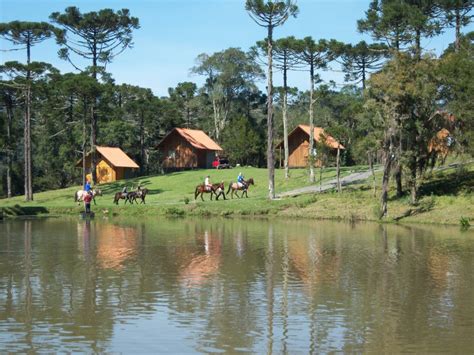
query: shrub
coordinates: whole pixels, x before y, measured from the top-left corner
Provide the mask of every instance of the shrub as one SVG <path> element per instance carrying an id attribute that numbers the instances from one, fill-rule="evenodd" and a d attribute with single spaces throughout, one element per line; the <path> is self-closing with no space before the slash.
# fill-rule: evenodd
<path id="1" fill-rule="evenodd" d="M 165 215 L 171 217 L 182 217 L 185 215 L 185 211 L 181 209 L 174 207 L 170 207 L 165 210 Z"/>
<path id="2" fill-rule="evenodd" d="M 460 220 L 460 224 L 462 229 L 468 229 L 470 226 L 469 218 L 461 216 Z"/>

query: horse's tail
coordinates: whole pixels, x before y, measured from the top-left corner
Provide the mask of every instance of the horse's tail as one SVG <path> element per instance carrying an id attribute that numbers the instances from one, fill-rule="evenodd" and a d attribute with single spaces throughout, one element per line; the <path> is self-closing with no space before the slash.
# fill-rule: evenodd
<path id="1" fill-rule="evenodd" d="M 78 200 L 78 195 L 77 197 L 78 193 L 79 192 L 75 192 L 74 197 L 74 202 L 77 202 Z"/>
<path id="2" fill-rule="evenodd" d="M 200 185 L 198 185 L 197 187 L 196 185 L 195 194 L 195 199 L 197 199 L 198 193 L 198 192 Z"/>
<path id="3" fill-rule="evenodd" d="M 229 185 L 227 193 L 228 195 L 231 190 L 233 183 L 234 182 L 230 182 Z"/>

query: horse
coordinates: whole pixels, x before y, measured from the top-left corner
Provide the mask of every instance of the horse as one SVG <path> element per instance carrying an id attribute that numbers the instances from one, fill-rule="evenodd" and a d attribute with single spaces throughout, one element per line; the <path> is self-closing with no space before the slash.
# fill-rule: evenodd
<path id="1" fill-rule="evenodd" d="M 130 194 L 133 192 L 128 193 L 118 192 L 114 194 L 114 199 L 113 204 L 114 202 L 117 206 L 120 199 L 125 199 L 125 205 L 128 200 L 131 204 L 130 198 Z"/>
<path id="2" fill-rule="evenodd" d="M 234 192 L 238 198 L 239 198 L 243 197 L 244 193 L 247 198 L 248 198 L 247 192 L 250 185 L 254 185 L 254 181 L 253 178 L 249 178 L 248 180 L 244 180 L 245 184 L 245 186 L 243 186 L 235 182 L 231 182 L 228 189 L 227 193 L 228 195 L 230 191 L 231 193 L 231 198 L 233 199 Z M 242 191 L 242 192 L 241 196 L 237 195 L 237 191 Z"/>
<path id="3" fill-rule="evenodd" d="M 226 199 L 225 192 L 224 182 L 213 184 L 212 184 L 210 189 L 203 184 L 197 185 L 195 191 L 195 201 L 200 194 L 202 201 L 204 201 L 203 196 L 204 193 L 211 193 L 211 198 L 210 196 L 211 201 L 213 199 L 213 195 L 216 195 L 216 201 L 221 195 L 224 197 L 224 201 Z"/>
<path id="4" fill-rule="evenodd" d="M 83 201 L 83 197 L 87 192 L 84 190 L 79 190 L 75 193 L 74 197 L 74 201 L 79 203 L 80 204 L 81 201 Z M 95 196 L 102 196 L 102 191 L 99 189 L 92 189 L 92 194 L 94 205 L 96 205 Z"/>
<path id="5" fill-rule="evenodd" d="M 131 204 L 134 202 L 138 204 L 137 199 L 140 198 L 141 200 L 140 205 L 141 203 L 145 204 L 145 198 L 149 191 L 147 188 L 141 189 L 139 188 L 138 190 L 129 192 L 125 201 L 125 204 L 128 200 Z"/>

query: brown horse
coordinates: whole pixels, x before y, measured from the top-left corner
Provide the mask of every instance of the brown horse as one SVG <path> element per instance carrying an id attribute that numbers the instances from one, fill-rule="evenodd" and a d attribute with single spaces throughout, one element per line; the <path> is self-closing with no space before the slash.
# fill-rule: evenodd
<path id="1" fill-rule="evenodd" d="M 114 202 L 117 206 L 120 199 L 125 199 L 125 203 L 126 205 L 127 201 L 131 203 L 133 202 L 130 199 L 131 196 L 129 195 L 133 192 L 128 193 L 118 192 L 114 194 L 114 199 L 113 204 Z M 134 193 L 136 193 L 135 191 Z"/>
<path id="2" fill-rule="evenodd" d="M 130 203 L 135 202 L 138 204 L 137 200 L 138 198 L 142 200 L 141 201 L 140 203 L 146 204 L 145 202 L 145 198 L 149 191 L 147 188 L 141 189 L 140 187 L 138 190 L 130 192 L 128 197 L 128 201 L 129 199 Z"/>
<path id="3" fill-rule="evenodd" d="M 231 198 L 233 199 L 234 192 L 238 198 L 244 197 L 244 193 L 246 197 L 248 197 L 247 192 L 250 185 L 254 185 L 254 181 L 253 178 L 249 178 L 248 180 L 244 180 L 246 186 L 242 186 L 235 182 L 229 184 L 229 187 L 227 193 L 231 192 Z M 242 191 L 242 192 L 241 196 L 237 195 L 237 191 Z"/>
<path id="4" fill-rule="evenodd" d="M 213 199 L 213 195 L 216 195 L 216 200 L 218 200 L 218 198 L 222 195 L 226 200 L 224 182 L 220 182 L 222 183 L 212 184 L 210 189 L 208 188 L 203 184 L 197 185 L 195 191 L 195 200 L 200 194 L 202 201 L 204 201 L 203 196 L 204 193 L 211 193 L 211 198 L 210 196 L 211 201 Z"/>

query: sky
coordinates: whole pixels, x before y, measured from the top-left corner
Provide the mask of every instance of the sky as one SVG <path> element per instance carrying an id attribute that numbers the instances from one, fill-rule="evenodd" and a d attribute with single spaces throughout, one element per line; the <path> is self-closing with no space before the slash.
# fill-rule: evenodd
<path id="1" fill-rule="evenodd" d="M 15 20 L 32 21 L 47 21 L 50 14 L 56 11 L 63 12 L 67 6 L 77 6 L 81 12 L 95 11 L 105 8 L 119 9 L 128 8 L 132 16 L 139 18 L 140 28 L 133 33 L 134 45 L 118 56 L 107 67 L 107 71 L 111 73 L 117 84 L 126 83 L 152 89 L 156 96 L 166 96 L 170 87 L 175 87 L 179 82 L 192 81 L 200 85 L 204 82 L 202 77 L 190 74 L 190 70 L 195 64 L 196 57 L 202 53 L 211 54 L 230 47 L 239 47 L 246 51 L 257 41 L 266 37 L 266 29 L 258 26 L 251 20 L 244 8 L 245 0 L 94 0 L 78 0 L 71 2 L 60 0 L 0 0 L 0 22 L 7 22 Z M 298 38 L 310 36 L 317 40 L 321 38 L 332 38 L 348 43 L 356 43 L 362 40 L 371 41 L 370 37 L 357 32 L 357 20 L 363 18 L 371 0 L 298 0 L 299 12 L 297 18 L 291 18 L 282 26 L 275 29 L 275 38 L 292 35 Z M 53 39 L 36 45 L 32 50 L 32 60 L 50 62 L 62 72 L 73 72 L 74 68 L 67 62 L 59 59 L 57 55 L 58 47 Z M 454 39 L 454 31 L 449 30 L 442 35 L 424 42 L 422 47 L 440 54 Z M 14 47 L 8 41 L 0 40 L 1 62 L 12 60 L 24 61 L 26 57 L 25 51 L 6 51 Z M 296 86 L 301 90 L 306 90 L 309 85 L 308 74 L 303 72 L 291 72 L 289 78 L 289 85 Z M 321 74 L 325 81 L 334 80 L 339 84 L 343 84 L 343 76 L 334 65 L 333 70 Z M 275 85 L 281 85 L 280 75 L 275 73 Z M 266 84 L 262 81 L 259 85 L 263 90 Z M 472 25 L 464 31 L 473 30 Z"/>

